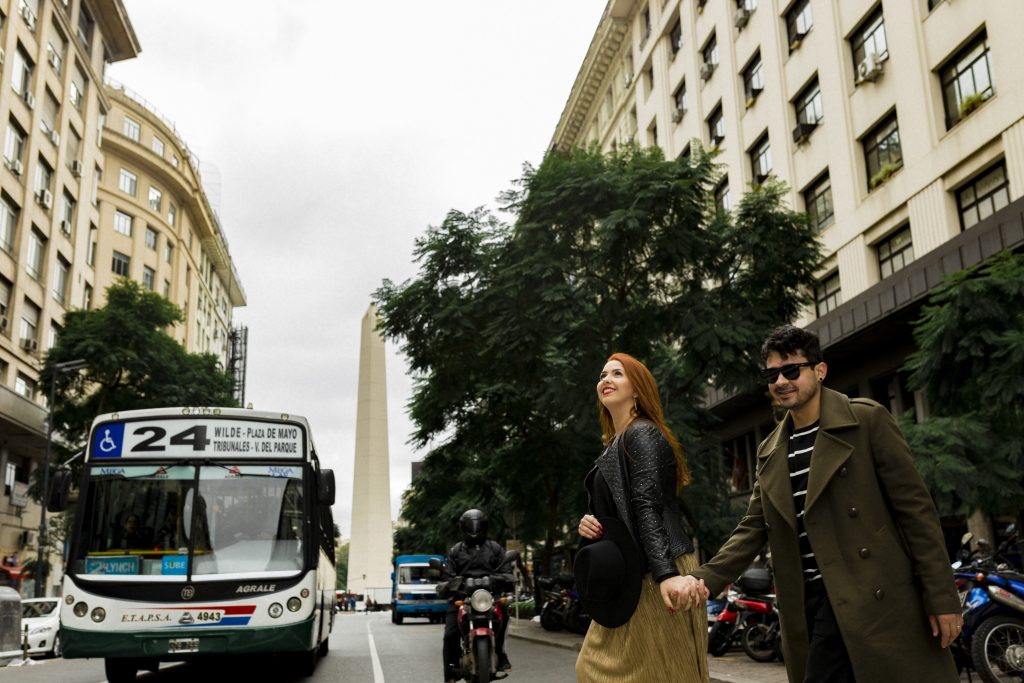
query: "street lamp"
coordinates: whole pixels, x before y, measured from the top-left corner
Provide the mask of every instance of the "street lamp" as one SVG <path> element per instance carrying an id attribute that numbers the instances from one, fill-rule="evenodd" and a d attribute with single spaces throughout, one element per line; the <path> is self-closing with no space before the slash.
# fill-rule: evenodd
<path id="1" fill-rule="evenodd" d="M 79 370 L 87 367 L 88 363 L 84 360 L 79 359 L 54 364 L 51 379 L 50 396 L 48 408 L 47 441 L 43 475 L 41 499 L 40 524 L 38 538 L 38 547 L 35 573 L 36 577 L 35 597 L 45 597 L 45 585 L 47 573 L 44 567 L 44 554 L 47 541 L 47 525 L 46 518 L 49 483 L 49 470 L 51 458 L 53 424 L 54 420 L 54 409 L 57 377 L 61 373 Z"/>

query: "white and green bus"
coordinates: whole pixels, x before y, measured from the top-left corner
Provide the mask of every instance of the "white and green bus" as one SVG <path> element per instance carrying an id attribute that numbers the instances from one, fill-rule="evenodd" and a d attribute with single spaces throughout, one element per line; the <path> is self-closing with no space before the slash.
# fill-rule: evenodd
<path id="1" fill-rule="evenodd" d="M 179 408 L 128 411 L 103 415 L 94 420 L 86 451 L 63 590 L 60 631 L 64 658 L 104 658 L 109 683 L 134 680 L 139 669 L 155 670 L 160 662 L 188 660 L 218 655 L 282 654 L 296 659 L 297 669 L 311 676 L 318 657 L 326 653 L 334 616 L 335 593 L 334 536 L 331 509 L 335 496 L 334 472 L 320 468 L 307 420 L 293 415 L 228 408 Z M 50 500 L 51 509 L 59 509 L 66 499 L 71 472 L 64 470 L 56 474 Z"/>

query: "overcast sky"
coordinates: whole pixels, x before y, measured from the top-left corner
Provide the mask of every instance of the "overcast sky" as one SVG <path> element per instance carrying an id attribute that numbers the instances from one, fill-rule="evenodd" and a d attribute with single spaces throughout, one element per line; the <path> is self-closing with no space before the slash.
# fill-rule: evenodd
<path id="1" fill-rule="evenodd" d="M 235 322 L 250 327 L 246 401 L 258 408 L 308 416 L 324 466 L 335 468 L 339 485 L 336 521 L 347 538 L 350 525 L 360 323 L 374 291 L 386 277 L 400 283 L 417 272 L 411 258 L 414 239 L 442 221 L 447 211 L 488 205 L 519 176 L 522 163 L 541 161 L 606 3 L 602 0 L 368 0 L 123 0 L 143 49 L 138 58 L 113 65 L 108 74 L 143 96 L 170 120 L 219 185 L 219 215 L 249 303 L 235 312 Z M 412 428 L 404 412 L 411 384 L 396 346 L 388 344 L 388 367 L 392 518 L 398 516 L 400 495 L 410 482 L 410 462 L 423 457 L 406 443 Z"/>

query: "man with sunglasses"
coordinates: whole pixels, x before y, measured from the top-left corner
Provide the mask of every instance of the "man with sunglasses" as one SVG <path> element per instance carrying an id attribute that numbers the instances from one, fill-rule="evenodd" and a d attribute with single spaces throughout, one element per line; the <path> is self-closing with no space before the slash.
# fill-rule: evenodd
<path id="1" fill-rule="evenodd" d="M 768 542 L 772 557 L 788 675 L 791 683 L 839 683 L 895 681 L 953 682 L 959 680 L 948 648 L 962 626 L 959 602 L 936 509 L 893 417 L 879 404 L 868 399 L 851 398 L 823 386 L 827 371 L 816 334 L 788 325 L 773 330 L 761 347 L 762 377 L 773 400 L 787 413 L 758 449 L 756 482 L 744 517 L 718 554 L 689 577 L 689 591 L 700 592 L 699 578 L 716 594 L 740 574 Z"/>

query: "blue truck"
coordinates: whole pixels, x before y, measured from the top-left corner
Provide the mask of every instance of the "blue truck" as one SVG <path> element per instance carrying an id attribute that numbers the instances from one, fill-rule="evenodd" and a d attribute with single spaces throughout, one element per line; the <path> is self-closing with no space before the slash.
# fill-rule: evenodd
<path id="1" fill-rule="evenodd" d="M 447 608 L 447 600 L 437 597 L 436 584 L 441 580 L 429 566 L 429 560 L 434 557 L 443 562 L 444 558 L 439 555 L 400 555 L 395 558 L 392 576 L 393 585 L 392 590 L 392 621 L 396 624 L 402 624 L 405 617 L 427 618 L 431 623 L 443 623 Z"/>

